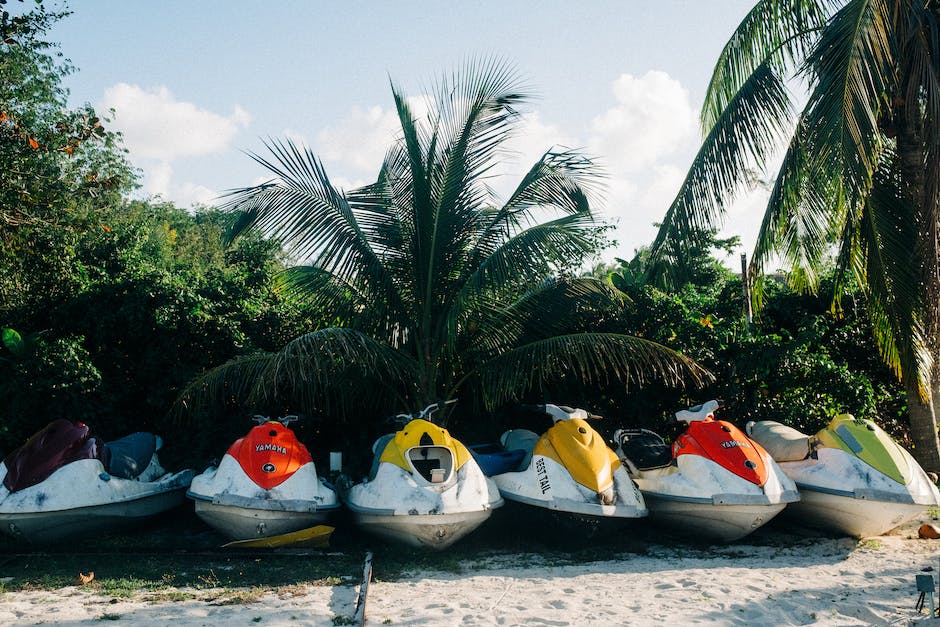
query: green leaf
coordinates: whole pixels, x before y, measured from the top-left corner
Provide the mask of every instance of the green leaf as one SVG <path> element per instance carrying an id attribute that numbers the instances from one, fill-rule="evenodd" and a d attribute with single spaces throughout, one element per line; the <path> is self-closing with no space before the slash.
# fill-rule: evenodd
<path id="1" fill-rule="evenodd" d="M 25 344 L 20 334 L 16 330 L 9 328 L 4 328 L 2 331 L 2 340 L 4 345 L 15 355 L 19 356 L 23 354 L 25 350 Z"/>

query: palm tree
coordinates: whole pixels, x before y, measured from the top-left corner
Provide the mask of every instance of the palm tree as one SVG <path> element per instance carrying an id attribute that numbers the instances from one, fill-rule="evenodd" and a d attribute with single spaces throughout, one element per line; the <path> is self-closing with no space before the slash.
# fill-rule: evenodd
<path id="1" fill-rule="evenodd" d="M 273 158 L 253 157 L 276 177 L 270 182 L 235 192 L 229 204 L 238 216 L 235 233 L 253 227 L 279 240 L 293 258 L 305 261 L 284 274 L 283 287 L 315 310 L 330 314 L 333 324 L 296 338 L 277 353 L 246 356 L 212 370 L 191 385 L 183 398 L 207 396 L 211 402 L 233 397 L 260 404 L 279 397 L 297 405 L 346 411 L 384 405 L 385 411 L 453 398 L 461 390 L 473 392 L 492 407 L 555 381 L 591 383 L 640 383 L 651 377 L 678 383 L 708 376 L 694 362 L 664 347 L 636 337 L 588 331 L 584 322 L 618 302 L 616 292 L 602 280 L 560 275 L 597 249 L 597 226 L 590 205 L 597 188 L 599 172 L 590 159 L 568 150 L 548 151 L 532 166 L 505 202 L 497 204 L 487 182 L 520 118 L 518 107 L 527 100 L 513 71 L 497 61 L 469 62 L 462 73 L 439 80 L 427 116 L 417 117 L 410 102 L 393 84 L 392 91 L 401 129 L 374 183 L 345 193 L 333 186 L 316 156 L 289 141 L 268 143 Z"/>
<path id="2" fill-rule="evenodd" d="M 940 407 L 940 145 L 940 32 L 936 0 L 763 0 L 757 3 L 732 35 L 718 59 L 702 109 L 703 143 L 653 245 L 654 255 L 674 254 L 685 236 L 718 223 L 755 166 L 765 166 L 777 146 L 786 145 L 782 164 L 773 184 L 749 271 L 757 279 L 774 254 L 790 264 L 794 287 L 815 290 L 821 263 L 835 251 L 841 288 L 851 280 L 864 288 L 881 356 L 905 384 L 915 457 L 927 468 L 940 469 L 940 444 L 937 437 L 937 412 Z M 805 105 L 798 114 L 786 81 L 801 81 L 809 90 Z"/>

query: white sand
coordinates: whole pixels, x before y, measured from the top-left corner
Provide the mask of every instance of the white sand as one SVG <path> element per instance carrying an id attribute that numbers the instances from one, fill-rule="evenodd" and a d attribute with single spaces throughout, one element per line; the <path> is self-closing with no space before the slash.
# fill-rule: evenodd
<path id="1" fill-rule="evenodd" d="M 422 572 L 395 582 L 374 581 L 369 590 L 367 625 L 595 625 L 698 624 L 721 625 L 905 625 L 927 615 L 914 612 L 917 596 L 913 580 L 926 566 L 940 572 L 940 540 L 917 539 L 915 524 L 886 536 L 857 543 L 848 539 L 800 540 L 789 546 L 753 546 L 744 540 L 730 546 L 706 548 L 651 546 L 645 555 L 624 554 L 613 560 L 564 565 L 548 564 L 537 554 L 491 556 L 466 566 L 462 574 Z M 88 588 L 70 587 L 54 591 L 26 591 L 0 594 L 0 625 L 107 623 L 151 625 L 332 625 L 355 613 L 357 585 L 317 586 L 300 585 L 263 593 L 257 601 L 236 602 L 239 591 L 180 589 L 194 600 L 166 601 L 166 591 L 139 594 L 131 599 L 113 599 Z"/>

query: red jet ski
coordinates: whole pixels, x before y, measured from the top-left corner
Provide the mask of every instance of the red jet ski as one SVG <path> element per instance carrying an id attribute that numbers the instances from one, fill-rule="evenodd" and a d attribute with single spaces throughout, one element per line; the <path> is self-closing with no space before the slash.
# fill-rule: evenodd
<path id="1" fill-rule="evenodd" d="M 660 435 L 646 429 L 619 429 L 614 435 L 618 455 L 643 494 L 652 518 L 704 537 L 726 542 L 738 539 L 757 529 L 783 510 L 787 503 L 800 500 L 796 485 L 787 477 L 764 449 L 731 423 L 715 419 L 713 412 L 720 407 L 716 400 L 675 413 L 677 421 L 687 424 L 686 430 L 669 446 Z"/>
<path id="2" fill-rule="evenodd" d="M 187 495 L 195 501 L 195 512 L 208 524 L 234 540 L 245 540 L 282 535 L 320 524 L 340 505 L 333 488 L 319 477 L 310 453 L 288 426 L 297 416 L 286 416 L 278 421 L 256 416 L 257 426 L 230 446 L 218 467 L 211 467 L 193 479 Z"/>

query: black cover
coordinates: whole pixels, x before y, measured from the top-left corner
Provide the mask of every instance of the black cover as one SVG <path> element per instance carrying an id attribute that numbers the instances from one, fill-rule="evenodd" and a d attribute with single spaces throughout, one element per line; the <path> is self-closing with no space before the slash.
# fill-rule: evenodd
<path id="1" fill-rule="evenodd" d="M 660 436 L 652 432 L 643 430 L 621 432 L 621 449 L 624 455 L 640 470 L 663 467 L 669 465 L 672 460 L 672 455 L 669 447 Z"/>

